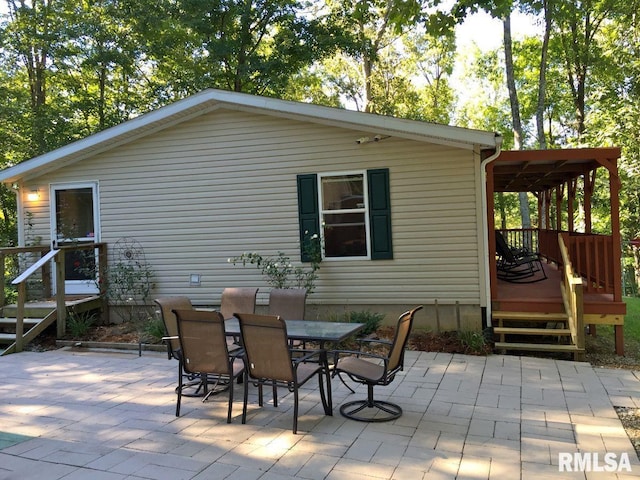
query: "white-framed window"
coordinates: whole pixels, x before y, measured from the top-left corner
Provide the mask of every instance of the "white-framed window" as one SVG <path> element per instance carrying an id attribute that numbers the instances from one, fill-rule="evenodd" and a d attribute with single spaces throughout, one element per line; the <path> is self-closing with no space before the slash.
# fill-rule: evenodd
<path id="1" fill-rule="evenodd" d="M 360 171 L 357 172 L 318 174 L 318 187 L 320 202 L 321 242 L 323 246 L 323 258 L 370 258 L 369 252 L 368 203 L 366 172 Z"/>
<path id="2" fill-rule="evenodd" d="M 388 167 L 364 170 L 337 172 L 309 173 L 297 175 L 298 211 L 301 259 L 304 263 L 312 260 L 308 252 L 309 239 L 316 235 L 321 238 L 323 247 L 323 259 L 354 259 L 393 260 L 390 176 Z"/>

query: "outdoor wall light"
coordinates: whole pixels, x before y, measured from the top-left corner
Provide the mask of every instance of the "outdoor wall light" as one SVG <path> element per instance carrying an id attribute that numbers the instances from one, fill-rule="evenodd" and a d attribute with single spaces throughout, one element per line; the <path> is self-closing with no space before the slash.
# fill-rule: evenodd
<path id="1" fill-rule="evenodd" d="M 39 189 L 32 189 L 27 195 L 27 200 L 30 201 L 38 201 L 40 198 L 40 194 L 38 190 Z"/>

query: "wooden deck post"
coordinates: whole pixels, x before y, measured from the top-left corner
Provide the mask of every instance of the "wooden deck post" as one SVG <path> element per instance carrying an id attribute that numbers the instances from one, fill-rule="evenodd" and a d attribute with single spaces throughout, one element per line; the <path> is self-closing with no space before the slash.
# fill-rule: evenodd
<path id="1" fill-rule="evenodd" d="M 624 356 L 624 325 L 614 325 L 615 341 L 615 348 L 616 354 L 620 356 Z"/>
<path id="2" fill-rule="evenodd" d="M 0 286 L 2 287 L 0 290 L 0 307 L 4 307 L 6 298 L 5 295 L 5 288 L 4 290 L 5 285 L 6 257 L 5 253 L 0 253 Z"/>
<path id="3" fill-rule="evenodd" d="M 63 337 L 66 331 L 66 313 L 65 290 L 65 249 L 60 249 L 56 257 L 56 286 L 57 322 L 57 334 L 58 338 Z"/>
<path id="4" fill-rule="evenodd" d="M 109 305 L 107 299 L 106 290 L 108 286 L 107 281 L 108 255 L 107 246 L 106 242 L 98 245 L 98 270 L 97 275 L 99 294 L 102 301 L 101 316 L 102 322 L 106 324 L 109 323 Z"/>
<path id="5" fill-rule="evenodd" d="M 18 298 L 16 319 L 15 338 L 15 353 L 22 352 L 23 348 L 24 340 L 24 325 L 25 307 L 27 291 L 26 290 L 26 282 L 20 282 L 18 285 Z"/>
<path id="6" fill-rule="evenodd" d="M 585 357 L 585 336 L 584 313 L 584 307 L 583 286 L 581 282 L 575 286 L 576 308 L 576 322 L 577 346 L 579 350 L 574 356 L 575 361 L 583 361 Z"/>
<path id="7" fill-rule="evenodd" d="M 562 200 L 564 192 L 564 184 L 562 184 L 556 187 L 556 231 L 562 231 Z"/>

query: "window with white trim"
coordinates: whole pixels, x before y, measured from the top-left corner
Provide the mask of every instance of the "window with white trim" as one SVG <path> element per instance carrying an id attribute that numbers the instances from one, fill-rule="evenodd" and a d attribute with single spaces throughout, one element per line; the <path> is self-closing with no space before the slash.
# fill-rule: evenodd
<path id="1" fill-rule="evenodd" d="M 299 225 L 301 252 L 301 261 L 310 261 L 307 248 L 310 238 L 317 234 L 322 238 L 323 258 L 343 258 L 380 260 L 393 258 L 389 169 L 381 168 L 362 171 L 339 172 L 316 174 L 302 174 L 297 176 Z"/>
<path id="2" fill-rule="evenodd" d="M 368 258 L 368 236 L 366 194 L 366 182 L 364 172 L 333 174 L 323 174 L 319 175 L 321 237 L 325 258 L 362 257 Z"/>

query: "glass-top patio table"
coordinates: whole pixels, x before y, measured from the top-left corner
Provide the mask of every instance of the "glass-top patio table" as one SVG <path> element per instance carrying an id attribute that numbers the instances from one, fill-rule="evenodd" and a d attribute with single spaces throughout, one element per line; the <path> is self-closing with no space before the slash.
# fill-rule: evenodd
<path id="1" fill-rule="evenodd" d="M 339 343 L 363 329 L 365 325 L 364 323 L 355 323 L 337 322 L 314 320 L 285 320 L 289 340 L 299 340 L 303 342 L 318 342 L 320 349 L 323 349 L 325 342 L 330 342 Z M 227 336 L 240 336 L 240 331 L 239 324 L 237 318 L 225 319 L 225 328 Z"/>

